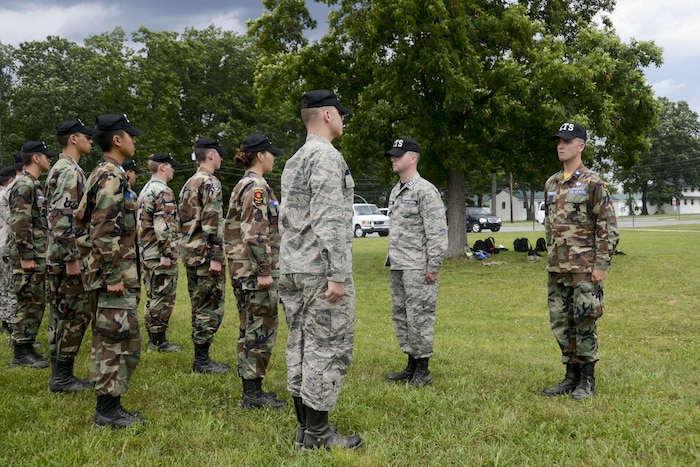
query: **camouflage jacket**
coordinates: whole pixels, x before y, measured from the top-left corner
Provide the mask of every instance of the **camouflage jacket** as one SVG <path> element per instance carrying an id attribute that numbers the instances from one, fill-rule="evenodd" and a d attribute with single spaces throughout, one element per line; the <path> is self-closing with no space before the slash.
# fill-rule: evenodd
<path id="1" fill-rule="evenodd" d="M 180 217 L 179 223 L 180 243 L 180 254 L 186 267 L 195 267 L 213 260 L 224 262 L 223 242 L 222 186 L 219 180 L 209 170 L 200 167 L 196 173 L 188 180 L 181 190 L 179 207 Z"/>
<path id="2" fill-rule="evenodd" d="M 591 273 L 594 269 L 607 270 L 619 239 L 617 224 L 611 197 L 605 184 L 598 175 L 582 165 L 566 181 L 562 170 L 548 179 L 545 185 L 545 232 L 548 249 L 547 271 L 565 273 Z"/>
<path id="3" fill-rule="evenodd" d="M 342 155 L 327 139 L 315 134 L 309 134 L 304 145 L 286 162 L 281 179 L 282 195 L 280 218 L 281 243 L 280 250 L 280 274 L 301 273 L 323 275 L 330 281 L 343 282 L 352 272 L 352 206 L 354 194 L 354 180 Z"/>
<path id="4" fill-rule="evenodd" d="M 84 277 L 85 290 L 103 290 L 108 285 L 115 285 L 122 281 L 126 290 L 135 290 L 139 288 L 136 258 L 136 201 L 130 190 L 125 171 L 110 157 L 104 155 L 103 162 L 94 169 L 87 181 L 85 191 L 75 215 L 76 227 L 78 234 L 78 245 L 86 261 L 86 273 Z"/>
<path id="5" fill-rule="evenodd" d="M 9 195 L 11 189 L 15 182 L 15 180 L 5 188 L 0 188 L 0 257 L 9 257 L 9 246 L 11 239 L 10 218 Z"/>
<path id="6" fill-rule="evenodd" d="M 400 182 L 395 185 L 391 192 L 388 205 L 390 221 L 389 245 L 387 262 L 393 270 L 408 270 L 415 269 L 437 274 L 441 268 L 444 256 L 447 250 L 447 230 L 444 204 L 436 187 L 416 173 L 409 181 L 402 186 Z"/>
<path id="7" fill-rule="evenodd" d="M 141 256 L 144 260 L 160 259 L 162 257 L 166 257 L 176 261 L 178 257 L 178 213 L 173 191 L 164 180 L 153 176 L 150 181 L 143 187 L 138 198 L 138 221 L 137 225 L 139 248 Z"/>
<path id="8" fill-rule="evenodd" d="M 25 171 L 23 175 L 18 177 L 9 194 L 11 240 L 10 247 L 10 255 L 15 271 L 21 270 L 20 260 L 35 260 L 38 269 L 45 269 L 46 259 L 46 239 L 47 235 L 46 202 L 43 188 L 40 182 L 29 173 Z"/>
<path id="9" fill-rule="evenodd" d="M 264 178 L 254 172 L 247 171 L 243 178 L 239 181 L 232 193 L 224 226 L 225 248 L 229 263 L 229 273 L 232 279 L 238 279 L 254 276 L 268 276 L 279 277 L 279 251 L 280 237 L 278 229 L 278 220 L 279 204 L 272 190 L 267 183 Z"/>
<path id="10" fill-rule="evenodd" d="M 47 177 L 46 186 L 48 229 L 47 264 L 52 265 L 59 265 L 82 258 L 77 246 L 74 213 L 83 195 L 86 179 L 83 171 L 80 166 L 67 155 L 61 155 L 59 159 L 52 167 Z"/>

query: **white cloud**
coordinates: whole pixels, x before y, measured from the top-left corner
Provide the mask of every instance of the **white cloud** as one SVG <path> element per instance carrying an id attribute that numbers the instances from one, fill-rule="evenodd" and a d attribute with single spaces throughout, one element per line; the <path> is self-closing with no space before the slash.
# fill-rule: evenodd
<path id="1" fill-rule="evenodd" d="M 651 84 L 654 91 L 657 96 L 671 96 L 682 90 L 686 87 L 685 83 L 679 83 L 671 79 L 664 79 L 664 80 L 657 82 Z"/>

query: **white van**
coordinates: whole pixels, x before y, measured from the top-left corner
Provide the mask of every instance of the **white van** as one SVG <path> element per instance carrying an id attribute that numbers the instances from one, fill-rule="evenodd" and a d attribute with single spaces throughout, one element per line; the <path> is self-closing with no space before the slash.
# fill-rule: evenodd
<path id="1" fill-rule="evenodd" d="M 359 204 L 353 204 L 353 216 L 352 220 L 354 237 L 365 237 L 366 234 L 377 233 L 383 237 L 389 236 L 389 217 L 383 214 L 375 204 Z"/>
<path id="2" fill-rule="evenodd" d="M 537 221 L 541 224 L 544 224 L 545 216 L 546 213 L 545 208 L 545 204 L 544 202 L 540 202 L 535 216 Z"/>

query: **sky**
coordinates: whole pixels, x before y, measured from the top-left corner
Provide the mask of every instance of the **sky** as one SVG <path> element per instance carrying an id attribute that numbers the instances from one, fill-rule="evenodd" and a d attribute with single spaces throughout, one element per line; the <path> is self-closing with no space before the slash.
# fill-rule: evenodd
<path id="1" fill-rule="evenodd" d="M 181 32 L 187 27 L 202 29 L 212 24 L 223 29 L 245 34 L 247 20 L 258 17 L 264 9 L 260 0 L 156 0 L 83 1 L 75 0 L 2 0 L 0 7 L 0 43 L 18 46 L 22 41 L 43 40 L 49 35 L 55 35 L 80 43 L 85 37 L 110 31 L 120 25 L 127 33 L 127 37 L 142 25 L 152 30 L 165 30 Z M 612 16 L 613 24 L 622 41 L 629 42 L 631 38 L 640 41 L 653 41 L 665 50 L 663 66 L 645 70 L 648 83 L 652 86 L 657 97 L 665 96 L 672 101 L 686 101 L 694 111 L 700 114 L 700 87 L 695 84 L 700 73 L 700 0 L 617 0 L 617 6 Z M 319 23 L 319 30 L 307 34 L 310 39 L 319 38 L 325 29 L 325 7 L 309 0 L 309 8 Z"/>

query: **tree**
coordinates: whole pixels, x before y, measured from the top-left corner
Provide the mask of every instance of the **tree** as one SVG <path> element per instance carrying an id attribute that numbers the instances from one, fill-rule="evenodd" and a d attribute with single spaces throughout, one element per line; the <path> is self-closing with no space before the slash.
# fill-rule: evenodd
<path id="1" fill-rule="evenodd" d="M 3 151 L 5 135 L 4 123 L 7 119 L 10 113 L 11 106 L 10 105 L 13 88 L 12 78 L 14 71 L 13 53 L 14 47 L 0 43 L 0 165 L 4 166 L 12 163 L 12 151 Z"/>
<path id="2" fill-rule="evenodd" d="M 263 28 L 252 29 L 258 45 L 266 52 L 256 75 L 256 90 L 263 99 L 280 92 L 297 102 L 302 90 L 314 88 L 335 89 L 356 114 L 348 123 L 341 145 L 352 171 L 388 171 L 381 154 L 397 135 L 412 136 L 424 145 L 420 173 L 446 189 L 449 214 L 449 254 L 455 256 L 462 253 L 466 231 L 464 207 L 466 180 L 499 170 L 516 174 L 531 185 L 540 184 L 557 168 L 556 157 L 543 164 L 543 156 L 553 151 L 548 138 L 563 120 L 576 119 L 587 125 L 601 144 L 590 154 L 629 167 L 644 147 L 655 115 L 651 90 L 644 80 L 641 67 L 660 62 L 660 50 L 648 42 L 624 45 L 609 27 L 600 28 L 591 20 L 599 13 L 613 9 L 614 1 L 576 2 L 547 1 L 515 3 L 508 1 L 479 0 L 474 2 L 405 0 L 344 2 L 329 0 L 328 4 L 338 7 L 330 12 L 328 33 L 319 41 L 294 50 L 260 40 Z M 557 18 L 556 28 L 543 20 Z M 271 16 L 282 15 L 281 11 L 272 11 Z"/>
<path id="3" fill-rule="evenodd" d="M 700 169 L 698 165 L 700 161 L 700 126 L 697 113 L 691 110 L 686 101 L 672 102 L 663 97 L 658 99 L 660 111 L 657 128 L 650 135 L 651 145 L 649 150 L 642 153 L 639 164 L 618 173 L 618 177 L 623 183 L 627 192 L 637 192 L 642 194 L 642 215 L 648 215 L 648 204 L 659 205 L 669 202 L 672 198 L 681 199 L 684 187 L 697 188 L 700 184 Z"/>

